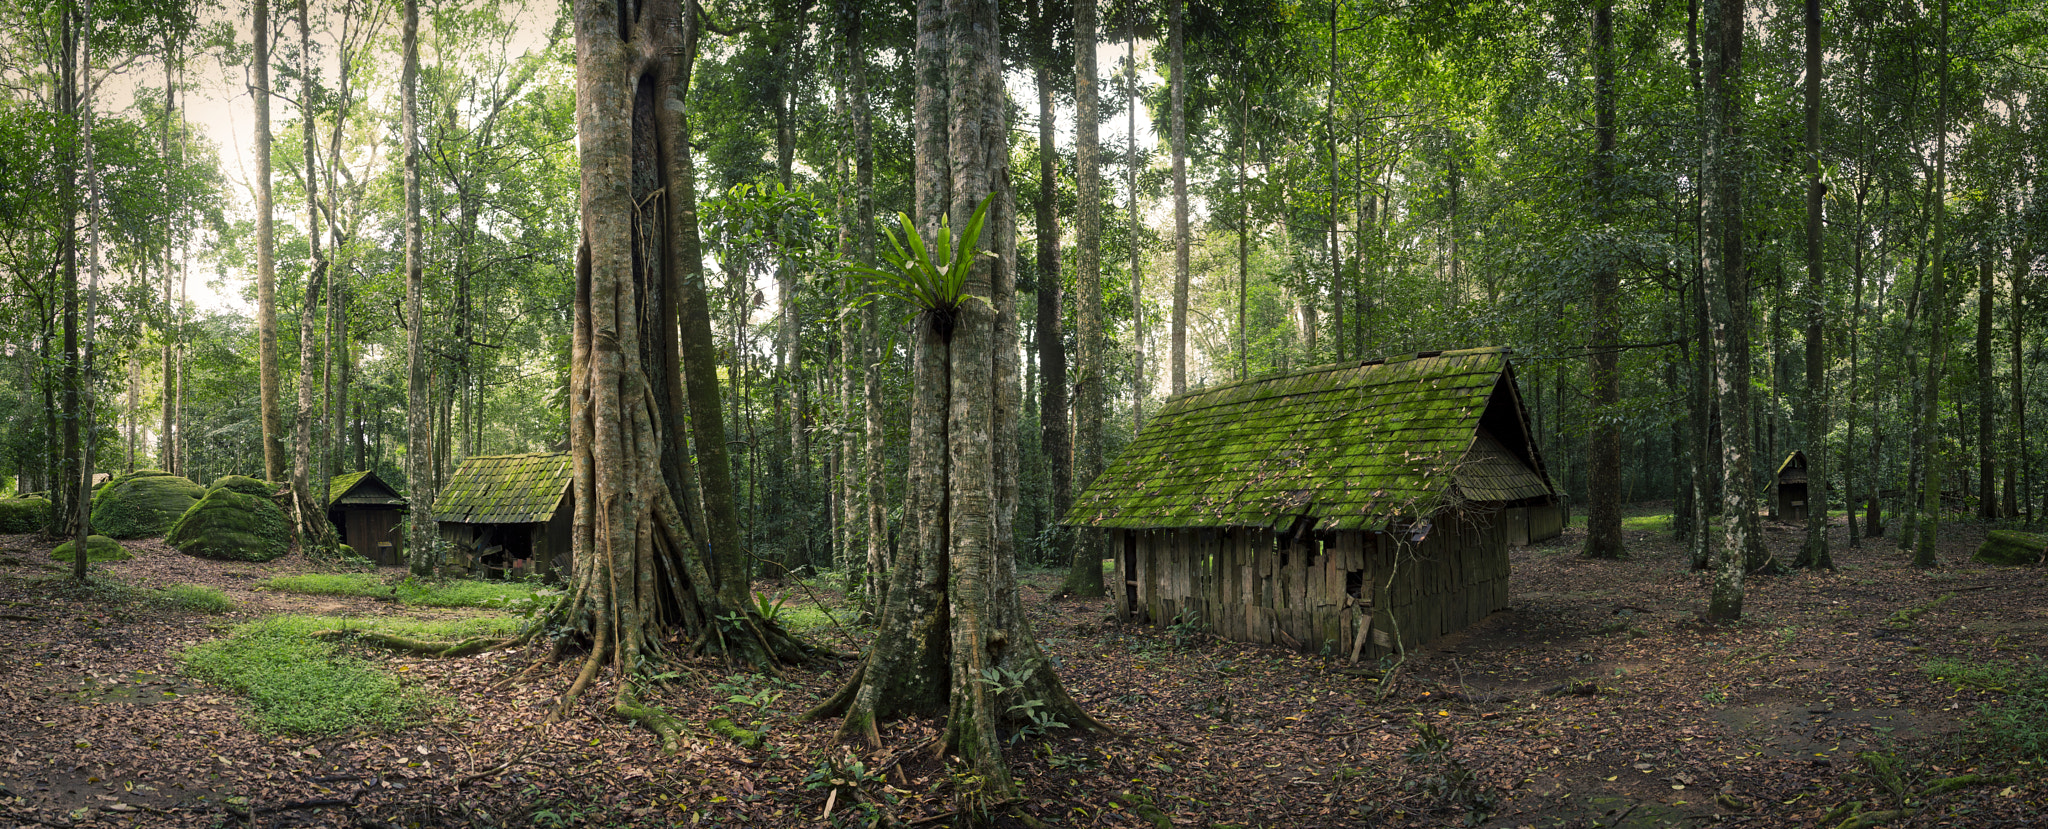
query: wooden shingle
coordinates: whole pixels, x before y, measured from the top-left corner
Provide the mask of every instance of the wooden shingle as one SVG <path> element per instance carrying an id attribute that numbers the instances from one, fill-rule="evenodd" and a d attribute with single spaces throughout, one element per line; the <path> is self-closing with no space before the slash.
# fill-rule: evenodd
<path id="1" fill-rule="evenodd" d="M 548 521 L 570 486 L 572 467 L 571 457 L 563 453 L 539 453 L 535 454 L 471 457 L 462 462 L 435 500 L 432 511 L 435 521 L 486 524 L 509 523 L 536 523 Z"/>

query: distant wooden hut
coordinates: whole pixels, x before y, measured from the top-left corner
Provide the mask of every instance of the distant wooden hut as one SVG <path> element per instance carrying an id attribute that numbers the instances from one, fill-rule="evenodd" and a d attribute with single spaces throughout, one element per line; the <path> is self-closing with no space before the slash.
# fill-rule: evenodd
<path id="1" fill-rule="evenodd" d="M 566 453 L 471 457 L 463 461 L 436 498 L 432 512 L 442 537 L 450 546 L 446 569 L 455 574 L 504 575 L 565 572 L 570 563 L 574 498 L 571 484 L 572 460 Z"/>
<path id="2" fill-rule="evenodd" d="M 1115 611 L 1122 618 L 1159 625 L 1188 619 L 1231 639 L 1371 655 L 1418 644 L 1473 623 L 1509 602 L 1509 544 L 1557 536 L 1563 515 L 1546 474 L 1504 349 L 1469 349 L 1333 365 L 1191 391 L 1169 399 L 1142 432 L 1078 498 L 1064 523 L 1111 530 Z"/>
<path id="3" fill-rule="evenodd" d="M 381 565 L 402 564 L 405 560 L 404 542 L 401 530 L 404 515 L 409 511 L 409 502 L 372 471 L 358 471 L 335 476 L 330 481 L 328 516 L 342 541 L 357 553 Z"/>
<path id="4" fill-rule="evenodd" d="M 1802 452 L 1795 450 L 1786 457 L 1775 474 L 1776 494 L 1773 511 L 1776 517 L 1789 521 L 1804 521 L 1807 516 L 1809 499 L 1808 462 Z"/>

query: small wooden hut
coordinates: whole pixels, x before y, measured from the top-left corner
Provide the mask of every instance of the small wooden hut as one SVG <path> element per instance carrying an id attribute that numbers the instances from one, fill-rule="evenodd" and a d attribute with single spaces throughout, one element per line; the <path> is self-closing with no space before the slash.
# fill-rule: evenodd
<path id="1" fill-rule="evenodd" d="M 1806 520 L 1809 500 L 1808 461 L 1801 451 L 1795 450 L 1787 456 L 1775 473 L 1776 498 L 1773 505 L 1775 516 L 1786 521 L 1802 521 Z"/>
<path id="2" fill-rule="evenodd" d="M 571 484 L 572 458 L 563 452 L 519 455 L 470 457 L 462 462 L 433 503 L 433 517 L 450 549 L 445 567 L 451 574 L 494 576 L 565 572 L 570 564 L 574 496 Z"/>
<path id="3" fill-rule="evenodd" d="M 335 476 L 330 481 L 328 516 L 341 540 L 358 554 L 381 565 L 403 564 L 405 560 L 404 542 L 401 528 L 404 516 L 409 510 L 409 502 L 372 471 L 358 471 Z"/>
<path id="4" fill-rule="evenodd" d="M 1192 391 L 1169 399 L 1140 434 L 1078 498 L 1064 523 L 1110 530 L 1115 608 L 1121 618 L 1159 625 L 1188 619 L 1230 639 L 1370 655 L 1416 645 L 1464 627 L 1508 604 L 1509 545 L 1560 534 L 1563 514 L 1539 456 L 1504 348 L 1421 353 L 1316 368 Z"/>

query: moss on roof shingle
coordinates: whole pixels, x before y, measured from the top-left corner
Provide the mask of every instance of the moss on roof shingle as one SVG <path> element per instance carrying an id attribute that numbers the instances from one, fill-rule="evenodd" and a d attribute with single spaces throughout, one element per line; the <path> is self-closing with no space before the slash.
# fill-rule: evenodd
<path id="1" fill-rule="evenodd" d="M 572 467 L 570 455 L 557 453 L 472 457 L 463 461 L 434 501 L 432 512 L 435 520 L 468 523 L 535 523 L 548 521 L 570 484 Z"/>
<path id="2" fill-rule="evenodd" d="M 1490 348 L 1404 356 L 1378 361 L 1327 366 L 1192 391 L 1169 400 L 1140 434 L 1079 497 L 1065 519 L 1067 524 L 1119 528 L 1268 526 L 1304 515 L 1315 519 L 1318 530 L 1377 528 L 1393 517 L 1427 515 L 1453 499 L 1508 500 L 1551 493 L 1539 474 L 1491 438 L 1477 446 L 1480 418 L 1507 371 L 1506 349 Z"/>

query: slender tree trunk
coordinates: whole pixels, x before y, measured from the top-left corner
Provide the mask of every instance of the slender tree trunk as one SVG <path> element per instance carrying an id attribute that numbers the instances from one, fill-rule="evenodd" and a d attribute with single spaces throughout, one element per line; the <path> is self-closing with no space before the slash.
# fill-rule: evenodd
<path id="1" fill-rule="evenodd" d="M 1978 496 L 1978 517 L 1989 520 L 2001 517 L 1995 489 L 1996 472 L 1994 454 L 1999 446 L 1994 435 L 1994 413 L 1998 397 L 1993 372 L 1993 343 L 1992 320 L 1995 308 L 1993 279 L 1996 258 L 1989 254 L 1988 246 L 1980 256 L 1976 341 L 1977 402 Z"/>
<path id="2" fill-rule="evenodd" d="M 1750 411 L 1743 393 L 1749 381 L 1747 279 L 1743 253 L 1743 220 L 1740 202 L 1741 155 L 1737 146 L 1741 109 L 1738 96 L 1745 17 L 1744 0 L 1707 0 L 1705 18 L 1706 143 L 1702 179 L 1705 191 L 1703 210 L 1709 226 L 1703 265 L 1716 368 L 1715 387 L 1723 419 L 1722 452 L 1724 472 L 1722 530 L 1707 618 L 1719 621 L 1741 619 L 1744 599 L 1745 550 L 1748 546 L 1746 513 L 1752 513 L 1749 445 L 1751 440 Z"/>
<path id="3" fill-rule="evenodd" d="M 1591 456 L 1588 466 L 1588 530 L 1582 557 L 1597 559 L 1620 559 L 1626 556 L 1621 520 L 1621 472 L 1619 340 L 1619 264 L 1610 256 L 1601 255 L 1593 267 L 1592 280 L 1594 326 L 1591 363 Z M 1613 194 L 1615 135 L 1614 49 L 1611 0 L 1601 0 L 1594 10 L 1593 45 L 1595 72 L 1595 151 L 1592 157 L 1591 177 L 1596 200 L 1594 224 L 1604 232 L 1609 230 L 1615 208 Z"/>
<path id="4" fill-rule="evenodd" d="M 1076 272 L 1078 343 L 1075 413 L 1074 481 L 1077 489 L 1085 489 L 1102 470 L 1105 462 L 1103 445 L 1107 401 L 1106 386 L 1107 354 L 1100 269 L 1101 219 L 1102 198 L 1096 58 L 1096 0 L 1075 0 L 1076 110 L 1077 203 Z M 1071 566 L 1061 592 L 1081 596 L 1105 595 L 1101 571 L 1105 542 L 1100 531 L 1077 529 Z"/>
<path id="5" fill-rule="evenodd" d="M 176 394 L 173 361 L 174 344 L 180 334 L 177 322 L 178 309 L 173 300 L 172 244 L 167 238 L 161 253 L 161 268 L 163 283 L 164 323 L 161 328 L 162 412 L 157 466 L 165 471 L 180 475 L 174 455 L 174 401 Z M 160 138 L 161 156 L 168 161 L 172 155 L 172 124 L 177 116 L 174 72 L 177 65 L 175 44 L 166 43 L 164 69 L 165 90 L 164 117 Z M 171 204 L 171 186 L 167 180 L 160 193 L 173 217 L 169 224 L 175 228 L 178 207 Z"/>
<path id="6" fill-rule="evenodd" d="M 1042 60 L 1036 68 L 1039 121 L 1039 187 L 1035 207 L 1036 265 L 1036 340 L 1041 378 L 1040 423 L 1040 448 L 1047 464 L 1055 532 L 1051 546 L 1052 561 L 1071 561 L 1077 531 L 1058 525 L 1072 505 L 1074 469 L 1070 438 L 1067 360 L 1062 320 L 1062 275 L 1060 265 L 1060 232 L 1056 212 L 1058 195 L 1055 165 L 1055 116 L 1050 68 Z M 1041 5 L 1039 48 L 1050 52 L 1053 27 Z"/>
<path id="7" fill-rule="evenodd" d="M 1821 179 L 1821 89 L 1823 62 L 1821 0 L 1805 0 L 1805 119 L 1806 137 L 1805 170 L 1807 180 L 1805 229 L 1807 285 L 1803 299 L 1806 304 L 1804 426 L 1808 465 L 1806 536 L 1795 566 L 1816 569 L 1834 569 L 1826 533 L 1832 459 L 1825 445 L 1830 426 L 1824 336 L 1828 293 L 1823 255 L 1823 197 L 1826 189 Z"/>
<path id="8" fill-rule="evenodd" d="M 94 452 L 97 443 L 92 384 L 100 260 L 100 230 L 101 192 L 96 160 L 95 111 L 90 80 L 93 63 L 92 41 L 95 27 L 91 0 L 83 0 L 81 16 L 83 23 L 80 45 L 78 104 L 86 196 L 87 285 L 81 335 L 81 367 L 76 384 L 78 404 L 73 415 L 84 423 L 79 465 L 81 470 L 73 536 L 72 577 L 83 583 L 88 574 Z"/>
<path id="9" fill-rule="evenodd" d="M 1913 565 L 1926 569 L 1940 564 L 1935 548 L 1941 513 L 1946 443 L 1938 432 L 1942 393 L 1941 384 L 1946 354 L 1946 316 L 1948 309 L 1946 278 L 1950 256 L 1946 248 L 1946 208 L 1947 132 L 1949 128 L 1949 10 L 1947 0 L 1942 0 L 1940 7 L 1940 30 L 1937 137 L 1934 179 L 1931 196 L 1932 224 L 1930 286 L 1924 302 L 1928 303 L 1928 355 L 1921 425 L 1924 446 L 1922 512 L 1914 546 Z"/>
<path id="10" fill-rule="evenodd" d="M 269 0 L 253 0 L 254 57 L 255 149 L 256 163 L 255 176 L 257 268 L 257 322 L 259 349 L 259 403 L 266 478 L 271 481 L 285 481 L 288 469 L 281 412 L 280 366 L 277 351 L 277 331 L 272 182 L 272 136 L 270 122 L 270 33 Z"/>
<path id="11" fill-rule="evenodd" d="M 324 436 L 316 436 L 321 403 L 316 399 L 314 373 L 319 361 L 316 351 L 316 308 L 320 303 L 329 265 L 321 247 L 317 167 L 317 119 L 313 101 L 314 70 L 310 48 L 309 0 L 298 0 L 298 23 L 301 51 L 300 107 L 303 130 L 304 189 L 306 198 L 310 260 L 299 324 L 299 371 L 293 447 L 292 488 L 296 531 L 302 552 L 315 559 L 326 556 L 333 546 L 332 527 L 325 514 L 326 479 L 320 477 L 314 448 L 316 440 L 324 444 Z"/>
<path id="12" fill-rule="evenodd" d="M 1143 402 L 1149 390 L 1149 373 L 1145 358 L 1146 321 L 1143 313 L 1139 222 L 1138 209 L 1139 196 L 1137 186 L 1140 152 L 1136 142 L 1136 100 L 1137 72 L 1135 64 L 1135 33 L 1133 29 L 1127 43 L 1125 105 L 1127 116 L 1128 156 L 1126 160 L 1129 234 L 1129 269 L 1132 316 L 1132 343 L 1134 363 L 1132 389 L 1132 413 L 1133 435 L 1141 431 L 1144 423 Z"/>
<path id="13" fill-rule="evenodd" d="M 2026 463 L 2025 422 L 2025 392 L 2023 355 L 2024 305 L 2024 291 L 2032 257 L 2025 242 L 2015 242 L 2013 249 L 2013 261 L 2009 315 L 2011 330 L 2011 350 L 2010 417 L 2007 429 L 2008 462 L 2005 467 L 2004 490 L 2004 511 L 2009 520 L 2020 518 L 2022 501 L 2018 497 L 2017 469 Z"/>
<path id="14" fill-rule="evenodd" d="M 1248 265 L 1251 212 L 1248 173 L 1248 147 L 1251 140 L 1248 119 L 1250 91 L 1245 81 L 1240 77 L 1237 147 L 1237 242 L 1237 303 L 1238 367 L 1237 380 L 1249 379 L 1248 332 Z"/>
<path id="15" fill-rule="evenodd" d="M 409 569 L 414 576 L 429 577 L 439 564 L 439 544 L 431 507 L 437 493 L 434 483 L 434 446 L 427 356 L 424 341 L 425 326 L 423 249 L 418 134 L 418 86 L 419 64 L 418 0 L 403 0 L 401 94 L 401 136 L 405 211 L 404 224 L 405 320 L 407 327 L 407 432 L 405 471 L 412 506 L 407 540 Z"/>
<path id="16" fill-rule="evenodd" d="M 1175 216 L 1175 267 L 1171 329 L 1171 393 L 1177 395 L 1186 391 L 1186 331 L 1189 301 L 1191 244 L 1186 169 L 1187 142 L 1185 97 L 1187 84 L 1184 57 L 1184 0 L 1167 0 L 1169 23 L 1169 57 L 1173 191 Z M 1050 109 L 1049 102 L 1041 105 L 1042 112 Z"/>
<path id="17" fill-rule="evenodd" d="M 1328 153 L 1327 254 L 1329 265 L 1332 318 L 1332 345 L 1334 358 L 1341 361 L 1347 358 L 1346 292 L 1339 252 L 1340 178 L 1335 122 L 1338 92 L 1338 20 L 1339 4 L 1333 0 L 1328 9 L 1329 64 L 1325 118 L 1325 139 Z"/>

